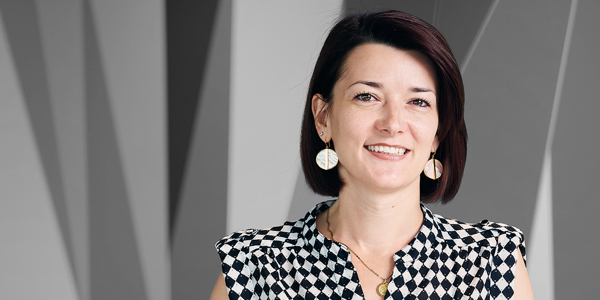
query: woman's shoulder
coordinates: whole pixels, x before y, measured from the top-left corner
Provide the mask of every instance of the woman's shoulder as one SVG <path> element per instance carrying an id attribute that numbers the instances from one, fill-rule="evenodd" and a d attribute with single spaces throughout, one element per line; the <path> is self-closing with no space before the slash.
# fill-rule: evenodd
<path id="1" fill-rule="evenodd" d="M 261 229 L 247 229 L 234 232 L 218 241 L 215 245 L 218 251 L 223 251 L 233 249 L 243 250 L 248 253 L 260 248 L 287 248 L 303 246 L 306 239 L 310 239 L 312 235 L 316 234 L 316 228 L 314 224 L 317 215 L 329 207 L 334 201 L 325 201 L 316 205 L 308 211 L 304 217 L 295 221 L 290 221 L 286 222 L 282 225 Z"/>
<path id="2" fill-rule="evenodd" d="M 261 229 L 247 229 L 234 232 L 217 241 L 216 246 L 217 250 L 230 249 L 246 249 L 266 247 L 276 247 L 276 248 L 297 246 L 299 238 L 301 234 L 304 223 L 303 219 L 292 222 L 286 222 L 282 225 Z"/>
<path id="3" fill-rule="evenodd" d="M 486 219 L 476 223 L 469 223 L 450 218 L 447 218 L 437 214 L 432 214 L 434 221 L 439 227 L 441 237 L 448 243 L 460 246 L 476 246 L 474 245 L 495 247 L 512 241 L 517 246 L 524 247 L 524 237 L 523 233 L 519 228 L 503 223 L 490 221 Z"/>

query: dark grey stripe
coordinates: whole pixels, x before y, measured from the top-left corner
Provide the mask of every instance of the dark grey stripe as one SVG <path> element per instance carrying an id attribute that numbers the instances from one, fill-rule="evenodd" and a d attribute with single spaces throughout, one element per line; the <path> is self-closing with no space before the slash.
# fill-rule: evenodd
<path id="1" fill-rule="evenodd" d="M 214 0 L 199 1 L 185 0 L 183 1 L 166 1 L 167 53 L 168 126 L 169 188 L 169 204 L 170 232 L 173 233 L 173 227 L 176 222 L 182 187 L 184 181 L 194 127 L 201 86 L 204 76 L 211 76 L 205 72 L 213 27 L 218 1 Z"/>
<path id="2" fill-rule="evenodd" d="M 232 4 L 230 0 L 219 1 L 214 19 L 216 23 L 209 25 L 212 29 L 210 42 L 206 50 L 207 59 L 201 72 L 207 75 L 202 77 L 202 81 L 197 83 L 200 87 L 199 106 L 194 113 L 195 122 L 190 139 L 187 164 L 181 183 L 177 216 L 173 220 L 172 234 L 171 279 L 173 299 L 196 299 L 209 297 L 220 272 L 219 258 L 214 247 L 215 242 L 226 234 L 227 214 L 228 152 L 229 144 L 230 63 L 232 14 Z"/>

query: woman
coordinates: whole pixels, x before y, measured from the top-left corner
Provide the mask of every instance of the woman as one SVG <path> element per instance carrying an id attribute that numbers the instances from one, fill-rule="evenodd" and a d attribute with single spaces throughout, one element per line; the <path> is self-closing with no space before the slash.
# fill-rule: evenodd
<path id="1" fill-rule="evenodd" d="M 387 299 L 533 299 L 524 259 L 523 236 L 521 230 L 499 223 L 467 224 L 432 214 L 421 202 L 450 201 L 458 191 L 466 157 L 466 129 L 463 118 L 463 86 L 459 69 L 446 41 L 434 27 L 409 14 L 392 11 L 346 17 L 332 29 L 319 56 L 309 88 L 302 129 L 301 150 L 303 169 L 308 183 L 316 193 L 338 198 L 317 205 L 302 219 L 269 229 L 237 232 L 219 241 L 216 246 L 222 261 L 223 272 L 214 289 L 212 299 Z"/>

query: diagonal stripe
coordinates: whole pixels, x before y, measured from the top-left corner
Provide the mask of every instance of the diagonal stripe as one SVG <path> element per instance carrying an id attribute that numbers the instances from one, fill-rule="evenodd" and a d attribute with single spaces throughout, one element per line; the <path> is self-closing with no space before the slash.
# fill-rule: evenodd
<path id="1" fill-rule="evenodd" d="M 211 75 L 203 77 L 199 106 L 196 113 L 197 117 L 190 145 L 190 154 L 182 187 L 178 212 L 173 225 L 171 267 L 172 299 L 195 299 L 203 295 L 210 295 L 220 270 L 219 263 L 215 252 L 214 243 L 225 235 L 227 204 L 227 178 L 228 152 L 223 149 L 228 149 L 229 121 L 231 25 L 231 0 L 219 2 L 209 46 L 208 59 L 204 72 Z"/>
<path id="2" fill-rule="evenodd" d="M 493 0 L 465 0 L 461 1 L 436 1 L 434 25 L 446 38 L 459 65 L 463 62 L 480 29 L 484 23 L 486 17 L 489 13 Z"/>
<path id="3" fill-rule="evenodd" d="M 165 67 L 164 2 L 157 0 L 148 1 L 93 0 L 89 2 L 96 32 L 98 51 L 101 55 L 101 61 L 106 90 L 120 159 L 120 165 L 127 194 L 128 201 L 143 279 L 149 300 L 163 300 L 170 294 L 168 283 L 169 266 L 168 257 L 167 144 L 166 136 L 167 125 Z"/>
<path id="4" fill-rule="evenodd" d="M 464 74 L 477 47 L 493 15 L 500 0 L 494 0 L 494 1 L 485 17 L 482 25 L 480 26 L 475 38 L 473 41 L 461 66 L 461 73 Z"/>
<path id="5" fill-rule="evenodd" d="M 570 10 L 568 22 L 563 47 L 555 93 L 553 103 L 552 110 L 546 144 L 546 151 L 551 151 L 552 146 L 556 130 L 556 126 L 559 108 L 565 81 L 566 68 L 571 44 L 578 0 L 572 0 Z"/>
<path id="6" fill-rule="evenodd" d="M 14 61 L 10 52 L 2 15 L 0 15 L 0 77 L 0 135 L 2 142 L 0 149 L 0 220 L 0 239 L 3 243 L 0 247 L 0 299 L 77 299 L 76 285 L 73 279 L 65 244 L 61 235 L 59 225 L 43 168 L 30 119 Z"/>
<path id="7" fill-rule="evenodd" d="M 572 32 L 571 40 L 564 49 L 569 52 L 564 74 L 564 86 L 557 86 L 561 91 L 559 95 L 559 104 L 555 130 L 549 142 L 552 153 L 553 180 L 552 185 L 553 238 L 555 289 L 555 299 L 597 299 L 597 285 L 600 280 L 600 260 L 596 259 L 596 252 L 600 245 L 598 237 L 600 203 L 598 199 L 598 186 L 596 182 L 597 172 L 600 168 L 600 161 L 595 158 L 595 153 L 600 145 L 598 137 L 600 103 L 597 96 L 600 44 L 597 31 L 600 25 L 597 13 L 600 9 L 600 1 L 573 1 L 571 5 L 573 16 L 572 31 L 569 27 L 566 32 Z"/>
<path id="8" fill-rule="evenodd" d="M 573 0 L 571 4 L 561 58 L 547 137 L 540 183 L 532 226 L 532 230 L 529 257 L 531 258 L 528 266 L 533 289 L 536 296 L 541 299 L 553 300 L 555 295 L 554 270 L 554 253 L 553 249 L 554 239 L 552 203 L 553 199 L 552 190 L 552 146 L 556 130 L 557 119 L 564 86 L 566 70 L 573 32 L 578 0 Z"/>
<path id="9" fill-rule="evenodd" d="M 89 174 L 88 179 L 90 206 L 90 255 L 91 277 L 91 299 L 148 299 L 141 269 L 139 253 L 134 232 L 131 210 L 128 199 L 128 192 L 126 188 L 114 125 L 114 121 L 107 92 L 102 61 L 98 46 L 95 24 L 89 1 L 84 1 L 84 7 L 86 74 L 85 82 L 86 86 L 87 145 Z"/>
<path id="10" fill-rule="evenodd" d="M 193 129 L 196 123 L 198 100 L 201 93 L 201 84 L 205 76 L 211 36 L 218 0 L 202 1 L 189 0 L 185 1 L 166 1 L 167 43 L 168 119 L 169 197 L 170 232 L 172 235 L 176 221 L 186 168 L 190 154 L 189 150 L 192 144 Z"/>
<path id="11" fill-rule="evenodd" d="M 63 239 L 69 258 L 73 258 L 73 252 L 70 234 L 63 182 L 63 176 L 59 160 L 54 120 L 50 99 L 44 57 L 42 51 L 41 37 L 36 6 L 34 0 L 25 0 L 21 1 L 0 1 L 0 9 L 17 71 L 35 138 L 39 155 L 42 161 L 45 176 L 51 195 Z M 71 270 L 74 274 L 74 263 L 70 259 Z"/>
<path id="12" fill-rule="evenodd" d="M 533 218 L 529 249 L 527 254 L 528 260 L 527 267 L 534 293 L 538 299 L 543 299 L 554 300 L 554 278 L 553 229 L 552 206 L 552 160 L 550 152 L 546 151 L 544 158 L 538 192 L 537 200 Z"/>
<path id="13" fill-rule="evenodd" d="M 435 26 L 433 27 L 437 26 L 437 21 L 438 21 L 440 5 L 439 6 L 438 0 L 435 0 L 433 11 L 433 15 L 431 25 Z"/>
<path id="14" fill-rule="evenodd" d="M 68 233 L 71 239 L 72 256 L 71 260 L 75 270 L 75 276 L 81 300 L 89 300 L 89 260 L 88 217 L 85 152 L 83 64 L 83 35 L 82 12 L 81 0 L 58 0 L 50 2 L 41 0 L 37 2 L 42 45 L 47 71 L 48 84 L 55 124 L 60 167 L 63 174 L 66 208 L 69 228 Z"/>

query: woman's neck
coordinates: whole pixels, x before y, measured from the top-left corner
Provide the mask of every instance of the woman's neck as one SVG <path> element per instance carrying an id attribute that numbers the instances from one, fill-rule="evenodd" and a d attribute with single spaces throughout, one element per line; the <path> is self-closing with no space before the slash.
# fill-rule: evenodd
<path id="1" fill-rule="evenodd" d="M 401 193 L 381 194 L 367 193 L 351 189 L 347 185 L 340 193 L 339 200 L 329 209 L 329 228 L 334 235 L 336 240 L 354 246 L 353 249 L 362 253 L 394 253 L 410 242 L 420 229 L 423 221 L 423 215 L 420 206 L 418 190 L 408 193 Z"/>

